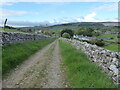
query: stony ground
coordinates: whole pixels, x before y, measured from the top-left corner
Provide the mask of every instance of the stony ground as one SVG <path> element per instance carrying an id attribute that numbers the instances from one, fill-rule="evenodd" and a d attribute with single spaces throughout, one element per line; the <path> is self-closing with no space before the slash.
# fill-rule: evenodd
<path id="1" fill-rule="evenodd" d="M 56 41 L 50 44 L 44 48 L 33 55 L 21 65 L 16 68 L 7 78 L 3 80 L 3 88 L 65 88 L 70 87 L 69 82 L 68 84 L 67 78 L 64 71 L 64 67 L 62 66 L 60 54 L 58 41 L 56 39 Z"/>

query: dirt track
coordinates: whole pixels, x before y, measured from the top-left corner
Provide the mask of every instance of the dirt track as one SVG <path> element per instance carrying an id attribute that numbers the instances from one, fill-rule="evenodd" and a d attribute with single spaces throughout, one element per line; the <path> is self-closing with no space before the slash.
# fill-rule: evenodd
<path id="1" fill-rule="evenodd" d="M 64 70 L 62 66 L 60 54 L 59 49 L 59 45 L 57 39 L 56 41 L 50 44 L 30 57 L 20 66 L 13 71 L 10 76 L 3 80 L 3 88 L 62 88 L 69 87 L 68 81 L 66 80 L 66 76 Z"/>

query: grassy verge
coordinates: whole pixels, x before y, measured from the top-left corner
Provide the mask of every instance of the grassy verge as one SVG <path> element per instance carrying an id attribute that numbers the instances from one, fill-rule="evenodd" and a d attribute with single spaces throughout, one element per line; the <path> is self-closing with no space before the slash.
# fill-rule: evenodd
<path id="1" fill-rule="evenodd" d="M 112 82 L 112 80 L 110 80 L 106 74 L 102 73 L 100 68 L 94 63 L 90 62 L 87 57 L 83 52 L 79 50 L 79 51 L 75 49 L 76 48 L 67 43 L 62 41 L 60 41 L 61 57 L 62 55 L 63 62 L 66 67 L 66 72 L 68 76 L 68 78 L 72 87 L 75 88 L 115 88 L 115 86 Z"/>
<path id="2" fill-rule="evenodd" d="M 2 80 L 2 47 L 0 45 L 0 80 Z"/>
<path id="3" fill-rule="evenodd" d="M 10 71 L 10 70 L 14 68 L 18 65 L 20 64 L 31 55 L 37 51 L 41 49 L 45 46 L 54 41 L 56 39 L 52 39 L 50 40 L 44 40 L 34 41 L 19 43 L 9 45 L 5 46 L 3 46 L 2 51 L 2 74 L 4 75 Z"/>
<path id="4" fill-rule="evenodd" d="M 120 52 L 119 48 L 120 46 L 120 45 L 112 44 L 110 45 L 105 46 L 101 47 L 115 52 Z"/>

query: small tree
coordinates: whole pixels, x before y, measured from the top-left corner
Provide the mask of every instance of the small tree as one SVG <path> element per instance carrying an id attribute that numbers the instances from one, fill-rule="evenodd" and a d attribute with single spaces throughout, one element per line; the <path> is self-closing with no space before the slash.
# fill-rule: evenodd
<path id="1" fill-rule="evenodd" d="M 91 28 L 89 28 L 81 27 L 80 29 L 76 31 L 76 34 L 79 35 L 89 36 L 92 37 L 92 32 L 95 31 Z"/>
<path id="2" fill-rule="evenodd" d="M 93 31 L 92 34 L 92 36 L 99 36 L 101 34 L 98 32 Z"/>
<path id="3" fill-rule="evenodd" d="M 70 34 L 66 33 L 65 32 L 62 36 L 62 37 L 70 39 Z"/>
<path id="4" fill-rule="evenodd" d="M 61 32 L 61 36 L 65 33 L 67 33 L 71 36 L 69 37 L 73 37 L 74 34 L 72 30 L 67 28 L 65 30 L 64 28 Z"/>
<path id="5" fill-rule="evenodd" d="M 96 40 L 95 44 L 98 46 L 104 46 L 105 44 L 106 43 L 102 40 Z"/>

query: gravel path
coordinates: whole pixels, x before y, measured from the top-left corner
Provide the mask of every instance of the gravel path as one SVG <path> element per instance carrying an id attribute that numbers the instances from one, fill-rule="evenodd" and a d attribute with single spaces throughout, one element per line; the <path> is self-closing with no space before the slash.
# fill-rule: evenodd
<path id="1" fill-rule="evenodd" d="M 65 88 L 71 86 L 68 83 L 64 70 L 64 69 L 61 64 L 62 64 L 61 61 L 59 49 L 59 45 L 57 39 L 56 41 L 50 44 L 44 48 L 33 55 L 20 66 L 17 67 L 7 78 L 3 80 L 3 88 Z"/>

